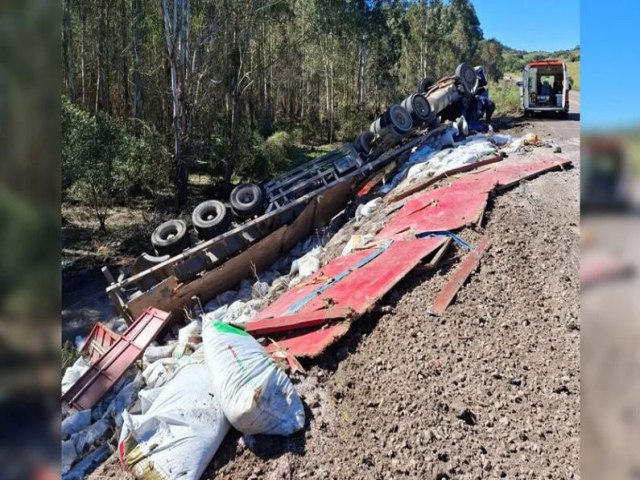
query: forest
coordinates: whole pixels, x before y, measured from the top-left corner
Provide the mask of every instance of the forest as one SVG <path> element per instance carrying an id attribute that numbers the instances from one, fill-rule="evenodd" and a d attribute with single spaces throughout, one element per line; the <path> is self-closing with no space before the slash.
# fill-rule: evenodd
<path id="1" fill-rule="evenodd" d="M 420 79 L 450 75 L 460 61 L 483 65 L 494 82 L 502 76 L 502 45 L 494 39 L 485 39 L 473 5 L 467 0 L 163 0 L 145 3 L 141 0 L 63 0 L 62 33 L 63 85 L 62 99 L 63 169 L 63 202 L 79 203 L 90 209 L 102 231 L 106 231 L 110 209 L 143 198 L 157 199 L 158 192 L 170 193 L 166 208 L 179 213 L 193 203 L 193 174 L 203 174 L 209 191 L 224 194 L 238 181 L 262 179 L 318 153 L 317 146 L 351 140 L 383 110 L 415 89 Z"/>

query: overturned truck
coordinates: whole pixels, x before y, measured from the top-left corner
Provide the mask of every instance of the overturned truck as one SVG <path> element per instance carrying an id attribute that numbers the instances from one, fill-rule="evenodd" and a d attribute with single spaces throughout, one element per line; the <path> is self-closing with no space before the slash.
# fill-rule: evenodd
<path id="1" fill-rule="evenodd" d="M 420 82 L 418 89 L 399 104 L 392 105 L 353 141 L 338 149 L 260 184 L 245 183 L 233 188 L 228 202 L 209 200 L 198 205 L 191 214 L 193 230 L 182 220 L 170 220 L 157 227 L 151 237 L 154 254 L 144 253 L 138 257 L 130 268 L 116 279 L 106 267 L 102 269 L 109 283 L 106 292 L 120 314 L 131 324 L 148 306 L 178 313 L 198 301 L 205 302 L 233 286 L 241 280 L 267 268 L 309 234 L 332 221 L 350 201 L 357 186 L 383 167 L 409 153 L 412 148 L 436 139 L 455 121 L 458 131 L 465 136 L 468 132 L 464 115 L 476 113 L 478 81 L 477 69 L 463 63 L 458 66 L 453 76 L 443 78 L 434 83 L 426 79 Z"/>

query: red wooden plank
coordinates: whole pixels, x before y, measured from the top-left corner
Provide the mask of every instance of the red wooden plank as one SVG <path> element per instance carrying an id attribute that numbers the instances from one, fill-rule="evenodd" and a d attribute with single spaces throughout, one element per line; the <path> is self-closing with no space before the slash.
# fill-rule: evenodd
<path id="1" fill-rule="evenodd" d="M 430 312 L 438 315 L 442 314 L 446 309 L 469 276 L 477 266 L 482 255 L 486 252 L 490 245 L 490 239 L 485 236 L 478 243 L 472 252 L 467 255 L 462 261 L 459 266 L 445 285 L 436 299 Z"/>
<path id="2" fill-rule="evenodd" d="M 272 353 L 282 350 L 295 357 L 305 357 L 314 358 L 321 354 L 327 347 L 346 334 L 350 326 L 350 321 L 343 321 L 331 326 L 310 332 L 302 335 L 292 336 L 282 340 L 278 340 L 277 343 L 272 343 L 266 347 L 267 352 Z"/>
<path id="3" fill-rule="evenodd" d="M 395 218 L 377 235 L 381 238 L 389 238 L 405 232 L 412 231 L 416 233 L 431 231 L 454 230 L 458 229 L 465 225 L 475 222 L 484 209 L 488 199 L 488 193 L 469 191 L 461 191 L 448 189 L 432 201 L 409 215 L 400 215 Z"/>
<path id="4" fill-rule="evenodd" d="M 89 357 L 90 363 L 95 363 L 121 336 L 111 330 L 102 323 L 96 323 L 79 350 L 81 354 L 85 354 Z"/>
<path id="5" fill-rule="evenodd" d="M 168 322 L 171 314 L 155 308 L 147 308 L 144 312 L 124 333 L 97 362 L 92 365 L 69 389 L 62 397 L 62 405 L 70 411 L 79 411 L 92 408 L 113 386 L 133 363 L 141 356 L 144 350 Z"/>
<path id="6" fill-rule="evenodd" d="M 527 163 L 503 162 L 489 167 L 485 170 L 456 180 L 449 186 L 441 187 L 409 200 L 382 231 L 377 235 L 382 238 L 389 238 L 412 229 L 417 232 L 445 230 L 456 230 L 477 221 L 486 206 L 489 192 L 497 188 L 506 188 L 520 181 L 554 169 L 569 165 L 570 161 L 563 160 L 559 161 L 556 158 Z"/>
<path id="7" fill-rule="evenodd" d="M 432 237 L 423 239 L 397 240 L 380 255 L 371 262 L 352 272 L 342 280 L 336 283 L 310 301 L 296 313 L 302 313 L 334 307 L 351 309 L 357 314 L 365 313 L 370 307 L 428 255 L 438 249 L 446 241 L 446 237 Z M 306 283 L 287 292 L 256 316 L 250 324 L 265 319 L 290 315 L 289 309 L 295 304 L 332 278 L 351 267 L 377 249 L 371 248 L 338 258 L 324 267 Z M 320 283 L 313 283 L 316 279 Z"/>
<path id="8" fill-rule="evenodd" d="M 262 319 L 248 324 L 246 331 L 254 335 L 261 335 L 305 328 L 326 324 L 338 320 L 343 320 L 349 318 L 354 312 L 348 308 L 329 308 L 331 309 L 313 311 L 278 317 Z"/>

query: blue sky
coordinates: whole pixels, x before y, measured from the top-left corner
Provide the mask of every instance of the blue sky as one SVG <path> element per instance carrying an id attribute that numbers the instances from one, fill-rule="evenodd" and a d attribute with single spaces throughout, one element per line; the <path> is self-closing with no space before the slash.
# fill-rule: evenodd
<path id="1" fill-rule="evenodd" d="M 580 0 L 536 0 L 532 2 L 520 0 L 472 0 L 482 28 L 485 38 L 495 38 L 510 47 L 529 51 L 536 50 L 552 51 L 572 48 L 580 43 Z"/>
<path id="2" fill-rule="evenodd" d="M 589 128 L 612 128 L 618 126 L 640 125 L 640 95 L 638 91 L 640 84 L 640 46 L 638 42 L 640 13 L 640 3 L 636 0 L 617 0 L 604 3 L 598 0 L 582 0 L 581 5 L 582 51 L 581 58 L 581 126 Z"/>

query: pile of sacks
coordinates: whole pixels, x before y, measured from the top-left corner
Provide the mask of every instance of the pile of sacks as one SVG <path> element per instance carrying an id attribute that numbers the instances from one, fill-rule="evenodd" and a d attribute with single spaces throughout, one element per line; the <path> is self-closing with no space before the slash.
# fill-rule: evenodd
<path id="1" fill-rule="evenodd" d="M 289 435 L 303 429 L 305 422 L 304 407 L 289 378 L 252 336 L 242 330 L 223 322 L 204 319 L 202 330 L 202 342 L 189 357 L 189 361 L 182 361 L 161 385 L 140 392 L 141 402 L 140 413 L 135 413 L 125 410 L 122 414 L 123 423 L 118 442 L 118 453 L 123 466 L 138 479 L 172 479 L 179 475 L 186 480 L 199 480 L 231 426 L 245 435 L 265 434 Z M 195 330 L 193 322 L 184 329 Z"/>
<path id="2" fill-rule="evenodd" d="M 161 470 L 164 479 L 174 478 L 176 471 L 187 472 L 180 478 L 199 478 L 232 425 L 244 434 L 264 433 L 286 435 L 301 429 L 304 424 L 304 408 L 288 377 L 270 358 L 260 344 L 241 329 L 265 306 L 284 292 L 318 270 L 323 246 L 330 236 L 325 234 L 311 237 L 299 243 L 288 256 L 282 258 L 254 281 L 243 280 L 237 290 L 224 292 L 200 308 L 193 308 L 193 319 L 183 327 L 175 327 L 164 339 L 152 343 L 143 353 L 141 371 L 134 366 L 95 408 L 70 415 L 62 411 L 62 478 L 66 480 L 83 478 L 111 454 L 108 444 L 119 431 L 118 446 L 121 462 L 138 478 L 157 478 L 150 473 L 154 464 L 156 473 Z M 62 383 L 63 394 L 91 365 L 83 356 L 64 372 Z M 121 318 L 108 325 L 114 331 L 121 331 L 127 327 Z M 82 338 L 77 338 L 76 345 L 82 345 Z M 228 357 L 231 350 L 236 356 Z"/>

